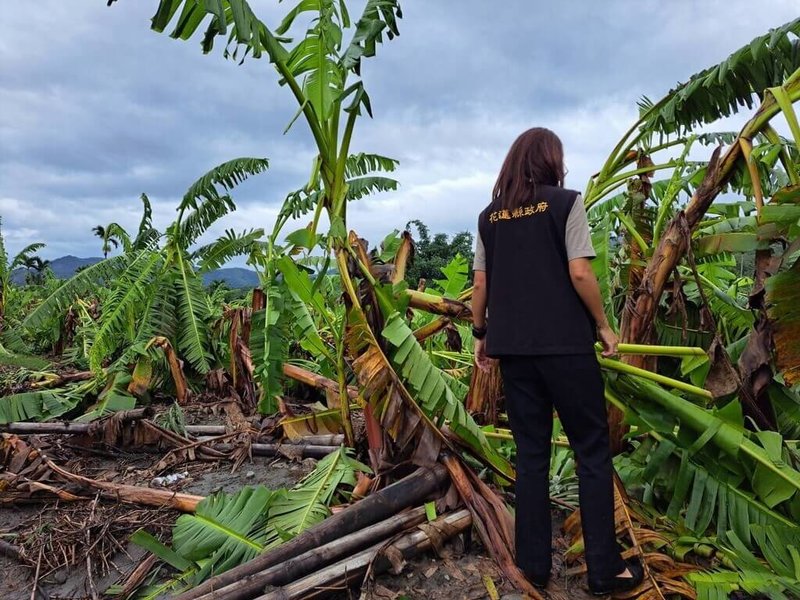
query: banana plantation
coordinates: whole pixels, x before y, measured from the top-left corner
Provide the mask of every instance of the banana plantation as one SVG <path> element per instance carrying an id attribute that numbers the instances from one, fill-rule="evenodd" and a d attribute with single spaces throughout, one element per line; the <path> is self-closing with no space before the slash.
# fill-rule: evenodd
<path id="1" fill-rule="evenodd" d="M 7 598 L 270 599 L 423 597 L 389 590 L 392 574 L 435 566 L 448 580 L 430 598 L 584 598 L 584 564 L 575 461 L 555 414 L 549 493 L 560 524 L 555 543 L 557 575 L 545 591 L 533 587 L 514 563 L 515 454 L 498 367 L 485 372 L 473 367 L 470 264 L 459 254 L 434 279 L 406 282 L 416 254 L 412 232 L 387 232 L 383 240 L 366 240 L 348 228 L 348 207 L 397 188 L 396 160 L 352 143 L 357 126 L 373 112 L 361 63 L 380 70 L 380 49 L 401 33 L 400 0 L 367 0 L 356 16 L 344 0 L 286 1 L 280 22 L 263 22 L 247 0 L 153 0 L 152 30 L 249 64 L 297 110 L 289 127 L 305 129 L 316 148 L 308 179 L 287 192 L 275 222 L 199 244 L 202 235 L 236 209 L 236 186 L 248 178 L 270 177 L 269 157 L 236 157 L 187 182 L 174 221 L 162 231 L 154 227 L 150 199 L 142 194 L 140 227 L 130 232 L 114 222 L 101 230 L 105 258 L 65 280 L 31 276 L 24 285 L 11 276 L 18 267 L 36 267 L 37 243 L 10 258 L 0 242 L 0 497 L 3 514 L 21 514 L 13 526 L 0 523 L 0 543 Z M 800 598 L 800 127 L 795 104 L 800 98 L 800 18 L 747 41 L 725 60 L 691 75 L 659 99 L 641 99 L 638 115 L 582 190 L 597 255 L 593 262 L 608 318 L 622 339 L 617 359 L 598 356 L 604 377 L 615 468 L 616 525 L 623 556 L 642 559 L 645 581 L 628 599 Z M 236 258 L 257 271 L 259 286 L 237 297 L 204 286 L 203 276 Z M 482 554 L 486 569 L 470 575 L 458 556 Z M 236 484 L 192 488 L 186 483 L 207 474 Z M 63 593 L 64 573 L 80 577 L 80 587 Z M 720 128 L 735 113 L 744 125 L 734 132 Z"/>

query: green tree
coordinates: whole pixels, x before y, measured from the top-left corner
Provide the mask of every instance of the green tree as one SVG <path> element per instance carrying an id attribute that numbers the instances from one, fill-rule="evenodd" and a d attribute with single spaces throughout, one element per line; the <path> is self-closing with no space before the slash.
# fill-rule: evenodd
<path id="1" fill-rule="evenodd" d="M 27 246 L 23 249 L 9 261 L 4 242 L 2 231 L 2 219 L 0 219 L 0 332 L 3 328 L 3 321 L 11 295 L 13 291 L 12 281 L 11 283 L 13 273 L 17 268 L 29 266 L 34 259 L 41 261 L 34 253 L 46 246 L 42 243 L 34 243 Z"/>
<path id="2" fill-rule="evenodd" d="M 50 260 L 44 260 L 37 255 L 32 255 L 22 264 L 27 271 L 25 275 L 25 281 L 27 285 L 41 285 L 45 280 L 50 267 Z"/>
<path id="3" fill-rule="evenodd" d="M 465 231 L 457 233 L 449 239 L 447 233 L 436 233 L 431 237 L 429 227 L 419 220 L 412 220 L 406 226 L 407 231 L 411 230 L 412 225 L 417 229 L 418 237 L 415 246 L 413 264 L 407 269 L 406 280 L 410 287 L 417 287 L 422 278 L 429 282 L 442 277 L 442 269 L 447 265 L 458 255 L 463 256 L 471 266 L 474 256 L 473 245 L 474 239 L 472 233 Z"/>
<path id="4" fill-rule="evenodd" d="M 116 223 L 112 223 L 106 226 L 98 225 L 92 228 L 94 235 L 102 240 L 102 250 L 104 259 L 106 259 L 112 248 L 118 248 L 121 244 L 126 245 L 130 243 L 129 236 L 121 226 Z"/>

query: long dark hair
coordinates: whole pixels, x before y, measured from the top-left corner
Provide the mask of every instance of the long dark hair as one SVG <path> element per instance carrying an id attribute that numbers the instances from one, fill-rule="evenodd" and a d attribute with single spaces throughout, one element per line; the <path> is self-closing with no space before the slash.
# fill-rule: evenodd
<path id="1" fill-rule="evenodd" d="M 500 202 L 503 208 L 511 210 L 519 207 L 527 201 L 532 202 L 535 198 L 536 184 L 563 187 L 565 174 L 562 143 L 556 134 L 547 128 L 536 127 L 526 131 L 518 137 L 512 145 L 506 157 L 493 190 L 493 199 Z"/>

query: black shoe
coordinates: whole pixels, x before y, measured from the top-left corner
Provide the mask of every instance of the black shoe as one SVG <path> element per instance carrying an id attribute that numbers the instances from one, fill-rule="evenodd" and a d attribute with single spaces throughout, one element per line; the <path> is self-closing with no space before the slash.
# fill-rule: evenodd
<path id="1" fill-rule="evenodd" d="M 637 559 L 629 559 L 625 561 L 625 567 L 629 570 L 631 577 L 614 576 L 610 578 L 593 580 L 589 580 L 589 590 L 593 595 L 600 596 L 632 590 L 636 588 L 642 583 L 644 576 L 644 571 L 642 566 Z"/>
<path id="2" fill-rule="evenodd" d="M 547 587 L 550 577 L 550 573 L 549 571 L 544 574 L 535 574 L 531 572 L 524 572 L 526 579 L 535 587 L 539 589 L 543 589 Z"/>

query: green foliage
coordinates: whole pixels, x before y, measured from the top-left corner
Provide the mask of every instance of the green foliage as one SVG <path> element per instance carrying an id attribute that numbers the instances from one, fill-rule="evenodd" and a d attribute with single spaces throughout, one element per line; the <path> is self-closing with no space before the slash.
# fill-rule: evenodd
<path id="1" fill-rule="evenodd" d="M 95 385 L 93 381 L 61 388 L 35 391 L 30 391 L 11 395 L 0 398 L 0 423 L 8 423 L 18 421 L 46 421 L 66 414 L 76 407 L 88 393 L 93 392 Z"/>
<path id="2" fill-rule="evenodd" d="M 737 112 L 741 105 L 752 109 L 757 94 L 769 87 L 781 85 L 800 65 L 800 54 L 797 50 L 797 37 L 800 33 L 800 19 L 796 19 L 753 40 L 720 63 L 691 76 L 687 81 L 669 92 L 661 101 L 654 105 L 645 99 L 639 104 L 644 115 L 642 127 L 648 130 L 667 134 L 714 121 Z"/>
<path id="3" fill-rule="evenodd" d="M 160 236 L 160 234 L 152 225 L 152 207 L 149 199 L 146 194 L 142 193 L 140 199 L 143 205 L 143 212 L 137 232 L 136 238 L 132 241 L 132 250 L 140 250 L 154 245 Z"/>
<path id="4" fill-rule="evenodd" d="M 0 365 L 5 366 L 21 367 L 27 369 L 40 371 L 49 369 L 51 365 L 49 362 L 38 356 L 22 354 L 12 354 L 7 351 L 8 346 L 3 339 L 3 343 L 0 347 Z"/>
<path id="5" fill-rule="evenodd" d="M 271 491 L 262 486 L 246 487 L 234 494 L 216 493 L 200 502 L 194 514 L 183 515 L 177 519 L 173 532 L 173 548 L 168 548 L 140 529 L 131 540 L 149 550 L 184 574 L 179 579 L 196 585 L 208 578 L 250 560 L 260 553 L 279 545 L 326 518 L 330 513 L 329 506 L 355 486 L 357 472 L 370 473 L 369 468 L 350 457 L 345 449 L 341 448 L 321 460 L 313 471 L 292 489 Z"/>
<path id="6" fill-rule="evenodd" d="M 218 203 L 225 200 L 226 194 L 220 193 L 220 187 L 224 192 L 228 192 L 251 176 L 261 173 L 267 170 L 269 166 L 268 160 L 264 158 L 237 158 L 225 162 L 215 167 L 202 176 L 189 187 L 178 207 L 180 212 L 190 208 L 196 210 L 205 203 Z"/>
<path id="7" fill-rule="evenodd" d="M 177 334 L 177 348 L 181 355 L 201 374 L 207 373 L 211 367 L 211 357 L 209 349 L 209 314 L 201 279 L 190 263 L 181 255 L 175 260 L 174 275 L 174 291 L 177 302 L 177 313 L 180 325 Z"/>
<path id="8" fill-rule="evenodd" d="M 251 349 L 252 357 L 255 368 L 255 375 L 261 386 L 261 397 L 258 409 L 263 414 L 273 414 L 277 409 L 277 399 L 282 393 L 283 372 L 282 367 L 288 356 L 288 335 L 286 318 L 284 288 L 277 282 L 272 282 L 265 292 L 266 298 L 265 308 L 252 314 Z"/>
<path id="9" fill-rule="evenodd" d="M 186 423 L 184 411 L 178 403 L 174 402 L 166 413 L 159 415 L 157 422 L 162 427 L 185 437 L 187 435 L 186 428 Z"/>
<path id="10" fill-rule="evenodd" d="M 250 254 L 254 243 L 258 241 L 264 234 L 263 229 L 253 229 L 238 234 L 232 230 L 226 230 L 225 234 L 213 242 L 195 250 L 192 254 L 192 259 L 199 262 L 198 272 L 205 273 L 217 269 L 235 257 Z"/>
<path id="11" fill-rule="evenodd" d="M 279 545 L 325 519 L 331 513 L 328 507 L 336 503 L 337 495 L 348 501 L 350 493 L 357 483 L 357 472 L 371 473 L 369 467 L 352 458 L 346 448 L 341 448 L 319 461 L 314 470 L 293 488 L 277 498 L 270 509 L 267 527 L 267 536 L 264 544 L 265 550 Z"/>
<path id="12" fill-rule="evenodd" d="M 126 256 L 117 256 L 99 262 L 84 269 L 62 284 L 24 319 L 23 326 L 29 329 L 35 329 L 45 326 L 50 321 L 61 317 L 67 309 L 77 298 L 89 295 L 97 289 L 108 285 L 119 274 L 125 270 L 126 262 Z"/>
<path id="13" fill-rule="evenodd" d="M 440 369 L 433 364 L 427 352 L 422 348 L 405 321 L 399 313 L 395 312 L 387 317 L 382 335 L 392 346 L 389 357 L 393 365 L 409 387 L 414 393 L 415 400 L 425 413 L 440 428 L 446 422 L 452 431 L 472 452 L 486 460 L 501 473 L 513 475 L 513 470 L 506 460 L 500 456 L 488 441 L 482 431 L 465 408 L 463 400 L 455 395 L 448 380 Z"/>
<path id="14" fill-rule="evenodd" d="M 103 362 L 111 358 L 114 352 L 118 348 L 122 332 L 127 332 L 134 324 L 133 317 L 138 308 L 147 305 L 149 294 L 156 280 L 157 272 L 163 265 L 161 254 L 145 250 L 133 256 L 124 271 L 116 281 L 111 295 L 106 300 L 102 321 L 95 337 L 89 357 L 92 370 L 100 374 L 103 367 Z"/>
<path id="15" fill-rule="evenodd" d="M 642 487 L 644 501 L 663 511 L 670 519 L 700 537 L 709 532 L 709 528 L 719 536 L 730 530 L 735 532 L 749 547 L 752 542 L 750 526 L 756 524 L 795 528 L 798 535 L 800 530 L 789 517 L 774 510 L 755 497 L 753 493 L 742 488 L 745 473 L 739 466 L 729 464 L 714 453 L 684 448 L 666 438 L 660 442 L 648 437 L 631 456 L 619 458 L 617 466 L 624 478 L 627 487 Z"/>
<path id="16" fill-rule="evenodd" d="M 449 239 L 446 233 L 437 233 L 431 238 L 429 228 L 419 220 L 412 220 L 407 225 L 407 231 L 413 224 L 418 232 L 419 239 L 415 242 L 414 260 L 407 270 L 406 277 L 409 287 L 416 288 L 420 280 L 424 279 L 429 282 L 441 277 L 442 271 L 458 254 L 464 258 L 470 269 L 474 258 L 473 245 L 473 235 L 467 231 L 457 233 Z"/>
<path id="17" fill-rule="evenodd" d="M 712 600 L 728 598 L 730 593 L 737 590 L 777 600 L 785 600 L 796 597 L 800 594 L 800 539 L 795 530 L 784 527 L 753 525 L 752 531 L 756 546 L 765 560 L 758 558 L 739 538 L 733 531 L 727 532 L 722 538 L 721 549 L 725 556 L 736 568 L 737 572 L 723 571 L 700 572 L 689 574 L 686 578 L 696 587 L 698 600 Z"/>
<path id="18" fill-rule="evenodd" d="M 65 282 L 28 315 L 24 323 L 29 332 L 36 333 L 54 323 L 60 324 L 69 307 L 78 307 L 82 325 L 77 330 L 91 368 L 99 377 L 118 371 L 126 371 L 139 356 L 147 353 L 164 374 L 167 366 L 162 356 L 153 350 L 147 350 L 149 342 L 156 336 L 166 338 L 191 370 L 189 374 L 206 374 L 216 362 L 215 347 L 210 335 L 211 313 L 209 302 L 202 283 L 201 270 L 217 268 L 231 257 L 250 253 L 262 234 L 261 229 L 240 234 L 229 231 L 222 238 L 191 252 L 189 246 L 213 224 L 235 207 L 230 197 L 223 194 L 248 177 L 268 168 L 265 159 L 237 159 L 223 164 L 210 171 L 189 187 L 180 205 L 178 218 L 167 230 L 163 247 L 156 246 L 162 236 L 152 226 L 152 209 L 148 198 L 142 194 L 143 213 L 136 239 L 132 241 L 117 232 L 123 242 L 123 254 L 88 267 Z M 100 410 L 129 407 L 133 399 L 127 393 L 111 392 L 101 401 Z M 76 300 L 96 296 L 100 307 L 100 318 L 90 317 Z M 101 232 L 106 238 L 117 230 L 113 223 Z M 155 381 L 164 380 L 156 374 Z"/>
<path id="19" fill-rule="evenodd" d="M 450 298 L 457 298 L 465 289 L 469 282 L 469 274 L 471 267 L 469 260 L 460 254 L 456 254 L 441 270 L 443 278 L 434 280 L 434 290 L 425 290 L 439 292 L 443 297 Z"/>
<path id="20" fill-rule="evenodd" d="M 90 422 L 96 419 L 104 417 L 118 411 L 135 409 L 136 404 L 136 400 L 132 395 L 127 392 L 127 387 L 131 380 L 130 375 L 124 375 L 116 372 L 109 380 L 106 386 L 98 396 L 96 403 L 88 412 L 73 420 L 77 422 Z"/>
<path id="21" fill-rule="evenodd" d="M 118 223 L 111 223 L 106 226 L 98 225 L 92 228 L 93 233 L 102 240 L 102 251 L 105 259 L 113 248 L 118 248 L 121 244 L 126 251 L 131 249 L 131 239 L 127 232 Z"/>

